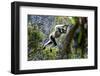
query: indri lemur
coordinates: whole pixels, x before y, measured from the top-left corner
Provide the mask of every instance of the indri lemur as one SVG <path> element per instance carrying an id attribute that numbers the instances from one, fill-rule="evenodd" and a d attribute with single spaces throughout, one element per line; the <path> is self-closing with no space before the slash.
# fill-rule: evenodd
<path id="1" fill-rule="evenodd" d="M 57 44 L 55 39 L 60 37 L 62 35 L 60 34 L 66 33 L 67 25 L 56 25 L 55 27 L 55 31 L 50 34 L 49 37 L 49 41 L 48 41 L 44 44 L 44 48 L 48 45 L 53 43 L 55 47 Z"/>

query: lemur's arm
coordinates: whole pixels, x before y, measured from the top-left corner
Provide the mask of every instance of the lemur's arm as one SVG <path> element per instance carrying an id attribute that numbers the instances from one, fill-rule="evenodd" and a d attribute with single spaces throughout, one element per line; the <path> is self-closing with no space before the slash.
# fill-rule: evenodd
<path id="1" fill-rule="evenodd" d="M 61 33 L 65 33 L 63 32 L 67 30 L 66 29 L 67 26 L 63 24 L 61 25 L 56 25 L 55 27 L 55 31 L 57 31 Z"/>

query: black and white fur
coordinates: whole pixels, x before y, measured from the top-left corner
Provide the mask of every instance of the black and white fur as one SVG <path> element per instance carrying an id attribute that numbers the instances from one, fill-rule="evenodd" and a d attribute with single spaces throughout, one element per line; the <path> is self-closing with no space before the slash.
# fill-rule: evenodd
<path id="1" fill-rule="evenodd" d="M 66 31 L 67 25 L 56 25 L 55 27 L 55 31 L 50 34 L 49 37 L 49 41 L 48 41 L 44 44 L 44 48 L 48 45 L 53 43 L 55 47 L 57 44 L 55 39 L 60 37 L 62 35 L 60 34 L 66 33 Z"/>

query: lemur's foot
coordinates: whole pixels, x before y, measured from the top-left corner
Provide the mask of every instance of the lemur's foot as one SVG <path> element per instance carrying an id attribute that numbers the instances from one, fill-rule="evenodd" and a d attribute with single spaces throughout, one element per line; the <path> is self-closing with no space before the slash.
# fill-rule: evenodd
<path id="1" fill-rule="evenodd" d="M 46 47 L 43 47 L 44 50 Z"/>
<path id="2" fill-rule="evenodd" d="M 50 52 L 52 52 L 52 49 L 50 47 Z"/>

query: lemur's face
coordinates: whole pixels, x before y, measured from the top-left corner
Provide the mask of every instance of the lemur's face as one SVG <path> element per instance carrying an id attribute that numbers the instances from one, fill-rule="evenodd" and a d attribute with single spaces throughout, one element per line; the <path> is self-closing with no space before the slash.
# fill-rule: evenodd
<path id="1" fill-rule="evenodd" d="M 66 30 L 64 29 L 60 30 L 63 32 L 61 33 L 66 33 Z"/>
<path id="2" fill-rule="evenodd" d="M 66 33 L 67 29 L 67 25 L 64 25 L 62 29 L 62 33 Z"/>

